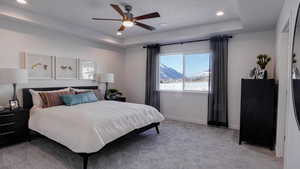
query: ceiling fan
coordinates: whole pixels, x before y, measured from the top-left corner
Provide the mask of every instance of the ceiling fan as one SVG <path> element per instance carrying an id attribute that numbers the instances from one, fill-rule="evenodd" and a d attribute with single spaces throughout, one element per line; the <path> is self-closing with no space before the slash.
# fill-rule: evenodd
<path id="1" fill-rule="evenodd" d="M 125 29 L 133 26 L 136 25 L 143 28 L 151 31 L 155 30 L 155 27 L 150 26 L 140 22 L 138 21 L 141 20 L 155 18 L 160 17 L 160 14 L 157 12 L 147 14 L 135 17 L 134 16 L 131 12 L 132 8 L 133 7 L 129 5 L 125 5 L 125 10 L 128 12 L 123 12 L 121 8 L 117 5 L 115 4 L 111 4 L 111 7 L 119 13 L 122 17 L 122 19 L 115 19 L 97 18 L 91 18 L 94 20 L 114 21 L 118 21 L 122 22 L 122 24 L 118 31 L 121 35 L 121 32 L 125 30 Z"/>

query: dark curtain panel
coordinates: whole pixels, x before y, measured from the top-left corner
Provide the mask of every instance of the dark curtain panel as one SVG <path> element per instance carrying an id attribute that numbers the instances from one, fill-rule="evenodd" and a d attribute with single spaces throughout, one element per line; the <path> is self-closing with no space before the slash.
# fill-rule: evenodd
<path id="1" fill-rule="evenodd" d="M 228 93 L 227 88 L 228 70 L 227 66 L 228 66 L 228 36 L 217 36 L 211 38 L 210 42 L 210 46 L 212 51 L 212 56 L 210 62 L 210 71 L 211 71 L 209 83 L 208 104 L 208 124 L 211 125 L 228 127 Z"/>
<path id="2" fill-rule="evenodd" d="M 160 110 L 160 95 L 159 91 L 156 90 L 157 80 L 157 74 L 158 76 L 157 68 L 159 60 L 158 55 L 160 51 L 160 46 L 158 45 L 150 45 L 148 46 L 147 47 L 147 54 L 146 73 L 146 87 L 145 100 L 145 104 L 152 106 Z"/>

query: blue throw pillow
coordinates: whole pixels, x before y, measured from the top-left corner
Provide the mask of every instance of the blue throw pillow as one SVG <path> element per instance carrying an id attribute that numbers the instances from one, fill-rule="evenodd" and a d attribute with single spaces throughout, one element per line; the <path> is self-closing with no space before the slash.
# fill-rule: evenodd
<path id="1" fill-rule="evenodd" d="M 69 106 L 85 103 L 89 103 L 98 101 L 97 97 L 96 96 L 93 92 L 87 92 L 89 93 L 85 93 L 74 95 L 64 95 L 60 96 L 62 100 L 65 104 L 65 105 Z"/>
<path id="2" fill-rule="evenodd" d="M 81 103 L 89 103 L 98 101 L 98 100 L 94 92 L 89 92 L 87 93 L 77 94 L 77 97 L 81 97 Z"/>

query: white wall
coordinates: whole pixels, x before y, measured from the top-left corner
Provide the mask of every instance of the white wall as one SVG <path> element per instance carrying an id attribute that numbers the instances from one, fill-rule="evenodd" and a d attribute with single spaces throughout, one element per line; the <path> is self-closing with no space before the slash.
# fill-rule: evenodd
<path id="1" fill-rule="evenodd" d="M 139 46 L 135 46 L 127 48 L 125 54 L 125 71 L 124 78 L 126 79 L 125 84 L 125 91 L 127 98 L 128 102 L 140 103 L 144 103 L 145 99 L 145 79 L 146 72 L 145 74 L 146 68 L 146 50 L 141 47 L 143 46 L 137 45 Z"/>
<path id="2" fill-rule="evenodd" d="M 25 51 L 35 53 L 61 57 L 73 57 L 85 58 L 93 60 L 98 64 L 98 72 L 110 72 L 115 73 L 115 86 L 122 89 L 123 75 L 124 51 L 123 49 L 105 45 L 81 39 L 75 36 L 49 30 L 45 28 L 25 23 L 19 23 L 7 20 L 0 20 L 0 44 L 1 48 L 0 59 L 0 67 L 4 68 L 21 68 L 22 62 L 22 58 L 21 53 Z M 34 80 L 27 84 L 23 85 L 19 85 L 19 88 L 26 87 L 38 87 L 61 86 L 68 86 L 72 85 L 76 86 L 83 85 L 96 85 L 92 81 L 68 80 L 69 81 L 53 80 Z M 12 89 L 10 85 L 0 85 L 0 105 L 6 105 L 12 93 Z M 20 89 L 18 92 L 20 96 Z"/>
<path id="3" fill-rule="evenodd" d="M 286 133 L 285 148 L 284 159 L 284 169 L 298 169 L 300 165 L 299 156 L 300 158 L 300 131 L 298 128 L 294 113 L 294 110 L 292 102 L 291 91 L 291 85 L 290 80 L 288 80 L 287 85 L 287 98 L 286 121 L 285 125 Z M 283 67 L 287 68 L 288 72 L 283 72 L 287 78 L 290 79 L 291 71 L 290 72 L 291 65 L 291 61 L 292 49 L 291 51 L 293 36 L 294 28 L 299 0 L 286 0 L 283 8 L 282 9 L 280 17 L 278 21 L 276 35 L 278 44 L 282 44 L 282 38 L 281 40 L 282 33 L 286 24 L 289 23 L 289 52 L 286 56 L 282 55 L 278 55 L 283 59 L 287 61 L 282 63 L 280 62 L 277 63 L 277 67 Z M 279 46 L 277 46 L 277 53 L 279 54 L 285 51 Z M 279 75 L 279 82 L 281 79 Z"/>
<path id="4" fill-rule="evenodd" d="M 275 31 L 266 31 L 262 32 L 246 33 L 235 35 L 229 44 L 228 72 L 228 102 L 229 122 L 229 126 L 235 129 L 239 129 L 240 123 L 240 114 L 241 92 L 241 78 L 248 78 L 250 70 L 256 65 L 256 56 L 260 54 L 267 54 L 272 57 L 272 60 L 267 67 L 269 78 L 272 78 L 273 76 L 274 67 L 273 67 L 275 52 Z"/>
<path id="5" fill-rule="evenodd" d="M 275 31 L 263 31 L 265 32 L 244 33 L 235 35 L 233 39 L 230 40 L 229 51 L 229 61 L 228 70 L 229 75 L 228 79 L 229 103 L 229 126 L 232 128 L 239 129 L 240 113 L 240 96 L 241 88 L 240 84 L 241 78 L 247 78 L 251 68 L 256 65 L 256 55 L 264 53 L 275 57 Z M 207 94 L 203 93 L 190 93 L 186 92 L 182 93 L 178 92 L 161 92 L 161 111 L 165 114 L 167 118 L 203 124 L 206 124 L 207 118 Z M 145 84 L 146 50 L 139 46 L 134 46 L 126 49 L 125 64 L 126 92 L 129 101 L 133 102 L 142 103 L 144 102 Z M 184 48 L 184 49 L 197 50 L 197 44 L 190 44 L 190 45 L 170 47 L 174 49 L 162 48 L 162 52 L 173 50 L 175 49 L 179 51 Z M 273 75 L 273 64 L 271 63 L 268 67 L 271 78 Z M 198 44 L 198 50 L 202 50 L 206 48 Z"/>

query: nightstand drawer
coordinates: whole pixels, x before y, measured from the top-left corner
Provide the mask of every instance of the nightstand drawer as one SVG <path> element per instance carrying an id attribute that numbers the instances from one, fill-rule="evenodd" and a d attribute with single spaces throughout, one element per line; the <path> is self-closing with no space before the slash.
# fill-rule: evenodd
<path id="1" fill-rule="evenodd" d="M 6 114 L 0 114 L 0 124 L 4 123 L 13 122 L 15 121 L 15 113 L 8 113 Z"/>
<path id="2" fill-rule="evenodd" d="M 7 122 L 9 123 L 4 123 L 0 124 L 0 136 L 1 134 L 5 135 L 5 133 L 14 132 L 15 132 L 15 122 Z"/>
<path id="3" fill-rule="evenodd" d="M 9 144 L 11 144 L 26 140 L 28 137 L 28 125 L 29 113 L 28 111 L 21 108 L 20 109 L 14 110 L 13 111 L 7 110 L 0 112 L 0 147 Z"/>

